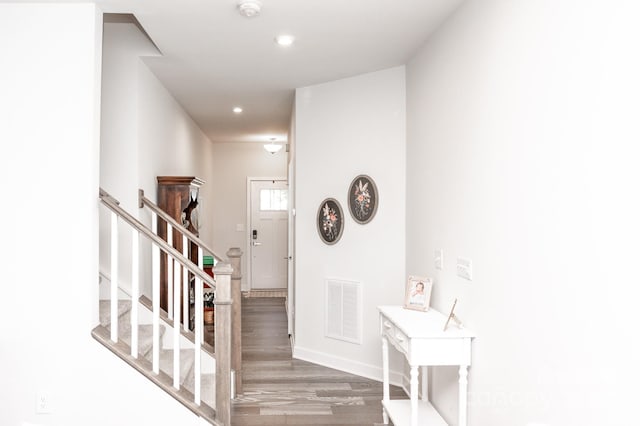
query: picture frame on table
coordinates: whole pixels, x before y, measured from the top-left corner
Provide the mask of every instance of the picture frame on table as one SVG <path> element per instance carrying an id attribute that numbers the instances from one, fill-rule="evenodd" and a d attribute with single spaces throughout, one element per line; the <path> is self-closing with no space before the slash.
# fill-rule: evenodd
<path id="1" fill-rule="evenodd" d="M 426 312 L 429 308 L 433 283 L 432 278 L 410 275 L 406 283 L 404 308 L 414 310 Z"/>

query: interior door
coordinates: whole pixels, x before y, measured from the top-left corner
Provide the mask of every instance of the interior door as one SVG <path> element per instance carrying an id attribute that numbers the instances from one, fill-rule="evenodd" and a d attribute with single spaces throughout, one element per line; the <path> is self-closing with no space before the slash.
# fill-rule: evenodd
<path id="1" fill-rule="evenodd" d="M 288 251 L 287 247 L 288 223 L 288 187 L 285 180 L 251 180 L 251 192 L 250 246 L 251 256 L 251 289 L 283 289 L 287 287 Z"/>

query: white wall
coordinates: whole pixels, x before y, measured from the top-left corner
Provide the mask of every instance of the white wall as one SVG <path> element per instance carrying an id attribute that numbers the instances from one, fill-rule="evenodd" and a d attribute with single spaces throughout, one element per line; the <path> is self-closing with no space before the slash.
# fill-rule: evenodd
<path id="1" fill-rule="evenodd" d="M 100 70 L 102 24 L 101 15 L 94 5 L 84 4 L 54 5 L 1 3 L 0 8 L 0 51 L 3 61 L 0 72 L 0 186 L 6 206 L 0 213 L 3 229 L 3 304 L 0 314 L 1 331 L 0 358 L 2 373 L 0 424 L 9 426 L 36 425 L 128 425 L 164 422 L 197 424 L 197 417 L 177 403 L 168 403 L 172 398 L 111 354 L 90 336 L 92 324 L 97 324 L 98 217 Z M 36 394 L 43 390 L 51 403 L 52 414 L 40 415 L 35 414 Z M 75 264 L 74 274 L 69 273 L 70 258 Z"/>
<path id="2" fill-rule="evenodd" d="M 206 218 L 211 217 L 214 188 L 209 182 L 213 180 L 211 165 L 212 154 L 212 144 L 150 70 L 144 61 L 160 54 L 152 43 L 133 23 L 106 23 L 104 33 L 103 87 L 101 153 L 101 186 L 119 200 L 123 207 L 146 223 L 151 224 L 148 212 L 142 213 L 138 207 L 138 189 L 143 189 L 146 197 L 155 202 L 157 198 L 157 176 L 162 175 L 196 176 L 204 180 L 199 205 L 201 217 Z M 130 280 L 130 232 L 125 227 L 120 236 L 120 245 L 123 249 L 120 261 L 120 279 L 123 286 L 127 287 Z M 106 211 L 101 209 L 101 269 L 108 272 L 110 263 L 109 254 L 108 226 Z M 210 220 L 202 220 L 200 237 L 210 246 L 214 230 Z M 144 291 L 150 295 L 150 279 L 145 279 L 151 272 L 148 262 L 140 268 L 144 276 L 140 281 Z M 142 251 L 148 251 L 148 243 L 143 240 Z"/>
<path id="3" fill-rule="evenodd" d="M 231 143 L 216 143 L 212 145 L 211 183 L 210 187 L 213 191 L 211 199 L 211 215 L 206 217 L 212 226 L 212 249 L 219 255 L 226 257 L 226 253 L 230 247 L 239 247 L 243 252 L 242 261 L 242 290 L 248 290 L 247 271 L 249 251 L 247 230 L 249 226 L 247 222 L 247 178 L 272 177 L 287 177 L 287 154 L 284 149 L 275 154 L 271 154 L 264 150 L 263 144 L 255 143 Z M 237 225 L 241 225 L 243 230 L 237 232 Z"/>
<path id="4" fill-rule="evenodd" d="M 138 191 L 140 179 L 139 116 L 139 69 L 145 67 L 140 58 L 143 55 L 159 55 L 157 49 L 133 23 L 115 23 L 105 22 L 103 28 L 103 53 L 100 162 L 100 187 L 120 201 L 121 206 L 138 218 Z M 130 288 L 131 274 L 131 235 L 130 228 L 121 223 L 118 235 L 121 249 L 119 259 L 119 281 L 124 288 Z M 110 211 L 105 208 L 100 208 L 100 270 L 109 276 L 111 263 L 110 248 Z M 147 285 L 143 279 L 143 291 L 148 292 Z M 147 242 L 143 240 L 143 247 Z"/>
<path id="5" fill-rule="evenodd" d="M 637 425 L 640 417 L 631 398 L 639 376 L 636 366 L 640 353 L 634 330 L 638 279 L 629 268 L 638 263 L 639 247 L 638 157 L 640 84 L 638 5 L 623 1 L 498 1 L 468 2 L 407 64 L 407 270 L 425 270 L 435 278 L 433 307 L 446 311 L 457 296 L 459 315 L 478 336 L 473 345 L 473 364 L 470 370 L 469 425 Z M 432 398 L 451 424 L 457 424 L 456 370 L 452 368 L 434 369 Z M 458 255 L 473 260 L 474 279 L 471 283 L 456 276 L 455 262 Z M 434 270 L 434 250 L 444 248 L 444 270 Z"/>
<path id="6" fill-rule="evenodd" d="M 296 322 L 294 356 L 367 376 L 381 378 L 381 360 L 377 305 L 402 303 L 405 278 L 405 68 L 398 67 L 351 78 L 298 89 L 296 93 L 295 116 L 296 228 L 295 232 Z M 361 281 L 363 290 L 363 343 L 356 344 L 325 337 L 325 278 L 334 278 Z M 360 174 L 367 174 L 373 178 L 379 190 L 379 205 L 376 216 L 367 225 L 361 225 L 352 220 L 347 207 L 347 192 L 352 179 Z M 326 245 L 320 238 L 316 229 L 316 216 L 319 205 L 327 197 L 334 197 L 341 203 L 345 218 L 343 235 L 335 245 Z"/>

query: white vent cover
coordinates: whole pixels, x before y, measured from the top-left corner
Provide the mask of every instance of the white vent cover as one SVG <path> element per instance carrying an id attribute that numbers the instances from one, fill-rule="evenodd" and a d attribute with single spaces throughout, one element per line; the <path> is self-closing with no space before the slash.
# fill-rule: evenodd
<path id="1" fill-rule="evenodd" d="M 330 278 L 326 280 L 326 289 L 325 336 L 354 343 L 362 344 L 362 322 L 361 283 L 357 282 Z"/>

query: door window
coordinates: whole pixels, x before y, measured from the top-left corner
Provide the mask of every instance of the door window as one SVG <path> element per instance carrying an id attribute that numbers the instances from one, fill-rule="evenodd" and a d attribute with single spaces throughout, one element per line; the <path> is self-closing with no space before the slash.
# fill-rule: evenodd
<path id="1" fill-rule="evenodd" d="M 260 211 L 286 211 L 288 207 L 288 189 L 260 189 Z"/>

